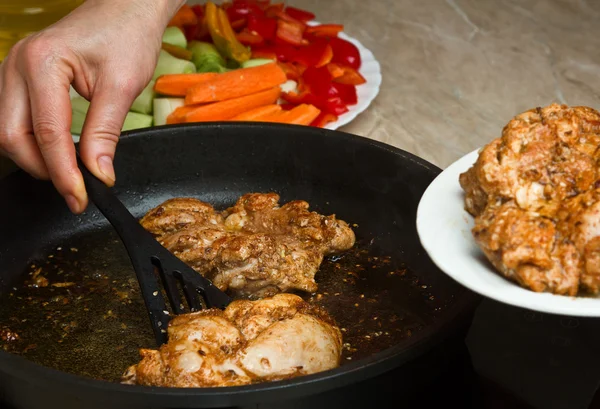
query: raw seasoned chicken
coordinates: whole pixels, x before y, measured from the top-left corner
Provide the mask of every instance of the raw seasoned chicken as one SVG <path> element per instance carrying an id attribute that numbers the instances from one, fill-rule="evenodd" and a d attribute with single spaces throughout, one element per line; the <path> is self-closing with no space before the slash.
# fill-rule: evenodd
<path id="1" fill-rule="evenodd" d="M 244 300 L 233 301 L 224 311 L 214 309 L 177 316 L 170 322 L 168 330 L 169 342 L 157 350 L 144 349 L 140 351 L 142 359 L 139 363 L 128 368 L 123 377 L 123 383 L 167 387 L 208 387 L 241 385 L 280 379 L 315 373 L 334 368 L 339 365 L 342 349 L 342 336 L 340 330 L 326 313 L 318 307 L 306 303 L 300 297 L 290 294 L 278 294 L 271 298 L 256 301 Z"/>
<path id="2" fill-rule="evenodd" d="M 466 172 L 460 175 L 460 183 L 465 193 L 465 209 L 475 217 L 474 238 L 487 257 L 501 274 L 525 287 L 537 292 L 546 291 L 559 294 L 577 295 L 581 292 L 596 293 L 600 292 L 600 189 L 599 173 L 600 155 L 600 113 L 590 107 L 569 107 L 565 105 L 552 104 L 546 107 L 533 109 L 516 116 L 504 128 L 501 137 L 494 140 L 482 149 L 476 163 Z"/>
<path id="3" fill-rule="evenodd" d="M 154 234 L 159 242 L 198 272 L 211 280 L 220 290 L 228 290 L 236 295 L 260 298 L 291 290 L 316 291 L 317 285 L 314 278 L 325 255 L 341 252 L 352 247 L 355 242 L 355 235 L 346 222 L 336 219 L 334 215 L 324 216 L 308 210 L 308 203 L 301 201 L 290 202 L 279 207 L 279 195 L 253 193 L 242 196 L 235 205 L 219 214 L 209 205 L 196 199 L 186 198 L 171 199 L 148 212 L 141 220 L 142 226 Z"/>

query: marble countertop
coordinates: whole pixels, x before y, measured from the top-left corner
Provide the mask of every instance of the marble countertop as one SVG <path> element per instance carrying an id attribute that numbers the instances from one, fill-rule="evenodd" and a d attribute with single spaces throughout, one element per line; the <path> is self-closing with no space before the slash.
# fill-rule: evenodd
<path id="1" fill-rule="evenodd" d="M 343 22 L 347 34 L 356 38 L 372 51 L 381 64 L 383 81 L 380 93 L 370 108 L 341 130 L 379 140 L 415 154 L 443 168 L 465 154 L 499 136 L 504 125 L 515 115 L 525 110 L 555 102 L 600 108 L 600 54 L 597 50 L 600 36 L 600 2 L 581 0 L 389 0 L 370 1 L 350 0 L 323 1 L 310 0 L 291 0 L 287 2 L 316 12 L 318 22 Z"/>

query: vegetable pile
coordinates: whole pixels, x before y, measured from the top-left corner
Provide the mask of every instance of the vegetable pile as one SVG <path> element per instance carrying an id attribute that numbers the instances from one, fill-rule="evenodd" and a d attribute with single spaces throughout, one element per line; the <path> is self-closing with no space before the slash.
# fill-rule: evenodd
<path id="1" fill-rule="evenodd" d="M 271 4 L 269 0 L 232 0 L 219 6 L 209 1 L 204 5 L 183 5 L 170 22 L 164 33 L 162 47 L 152 80 L 133 103 L 122 130 L 174 123 L 216 121 L 266 121 L 322 127 L 336 120 L 358 101 L 356 87 L 367 82 L 360 73 L 361 57 L 356 45 L 337 36 L 344 29 L 342 24 L 313 24 L 315 14 L 279 3 Z M 73 110 L 72 133 L 80 134 L 89 103 L 79 96 L 72 100 Z"/>

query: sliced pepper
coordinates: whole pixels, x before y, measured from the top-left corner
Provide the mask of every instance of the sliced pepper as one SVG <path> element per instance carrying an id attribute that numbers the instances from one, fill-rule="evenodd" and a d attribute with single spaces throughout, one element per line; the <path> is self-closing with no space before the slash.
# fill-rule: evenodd
<path id="1" fill-rule="evenodd" d="M 264 13 L 263 9 L 259 5 L 252 1 L 248 0 L 234 0 L 232 4 L 226 10 L 228 16 L 231 21 L 235 21 L 239 19 L 246 19 L 250 15 L 263 15 Z"/>
<path id="2" fill-rule="evenodd" d="M 198 18 L 204 17 L 205 13 L 204 8 L 204 6 L 200 4 L 196 4 L 196 5 L 191 6 L 192 11 L 195 13 Z"/>
<path id="3" fill-rule="evenodd" d="M 333 82 L 332 86 L 337 92 L 338 95 L 344 103 L 348 105 L 352 105 L 356 104 L 358 100 L 357 95 L 356 87 L 354 85 L 338 83 Z"/>
<path id="4" fill-rule="evenodd" d="M 308 90 L 305 90 L 299 93 L 282 93 L 281 98 L 288 103 L 297 105 L 305 103 L 306 104 L 311 104 L 317 107 L 323 112 L 329 113 L 338 116 L 344 113 L 348 112 L 348 108 L 343 102 L 340 97 L 331 97 L 333 98 L 320 97 L 312 93 Z"/>
<path id="5" fill-rule="evenodd" d="M 304 44 L 303 34 L 306 27 L 304 24 L 296 22 L 287 21 L 280 19 L 277 21 L 277 25 L 276 38 L 277 42 L 299 46 Z"/>
<path id="6" fill-rule="evenodd" d="M 344 84 L 355 85 L 360 85 L 366 83 L 366 79 L 356 70 L 350 67 L 344 66 L 338 66 L 343 70 L 343 74 L 334 78 L 334 82 Z"/>
<path id="7" fill-rule="evenodd" d="M 265 41 L 274 41 L 277 29 L 277 20 L 273 18 L 264 17 L 253 15 L 248 15 L 248 21 L 247 28 L 252 32 L 259 34 Z"/>
<path id="8" fill-rule="evenodd" d="M 327 67 L 315 68 L 317 67 L 308 67 L 302 75 L 304 81 L 306 86 L 316 95 L 323 96 L 327 96 L 329 88 L 332 84 L 332 77 Z"/>
<path id="9" fill-rule="evenodd" d="M 246 28 L 236 35 L 237 39 L 243 44 L 253 46 L 262 45 L 264 42 L 264 40 L 260 34 L 250 31 Z"/>
<path id="10" fill-rule="evenodd" d="M 277 55 L 273 49 L 271 48 L 253 48 L 251 53 L 252 59 L 268 59 L 277 60 Z"/>
<path id="11" fill-rule="evenodd" d="M 232 28 L 229 22 L 228 16 L 224 10 L 218 7 L 212 2 L 206 3 L 206 22 L 212 39 L 219 52 L 226 57 L 238 63 L 244 62 L 251 58 L 251 51 L 238 41 Z"/>
<path id="12" fill-rule="evenodd" d="M 318 39 L 307 46 L 301 47 L 297 50 L 294 61 L 309 67 L 321 67 L 326 65 L 332 61 L 334 55 L 332 48 L 326 40 L 322 39 Z"/>
<path id="13" fill-rule="evenodd" d="M 211 39 L 206 22 L 205 17 L 198 17 L 198 24 L 191 26 L 185 26 L 184 31 L 186 38 L 189 42 L 195 40 L 203 41 L 207 41 Z"/>
<path id="14" fill-rule="evenodd" d="M 231 21 L 230 24 L 233 30 L 236 31 L 240 30 L 246 26 L 247 22 L 248 21 L 244 18 L 239 19 L 234 21 Z"/>
<path id="15" fill-rule="evenodd" d="M 343 65 L 348 66 L 355 69 L 359 69 L 361 65 L 361 58 L 360 53 L 357 47 L 353 44 L 343 39 L 337 37 L 329 38 L 329 42 L 332 48 L 333 52 L 333 57 L 331 61 Z"/>
<path id="16" fill-rule="evenodd" d="M 315 19 L 315 14 L 311 13 L 311 12 L 300 9 L 293 7 L 289 6 L 285 8 L 285 12 L 290 16 L 293 18 L 298 20 L 304 22 L 310 21 Z"/>
<path id="17" fill-rule="evenodd" d="M 287 78 L 290 80 L 297 80 L 301 75 L 297 66 L 292 63 L 286 62 L 278 62 L 279 65 L 285 73 Z"/>
<path id="18" fill-rule="evenodd" d="M 277 17 L 278 13 L 283 11 L 285 7 L 283 3 L 274 3 L 276 4 L 269 5 L 265 10 L 265 16 L 268 17 Z"/>
<path id="19" fill-rule="evenodd" d="M 307 27 L 306 33 L 319 37 L 337 37 L 340 32 L 344 30 L 344 26 L 340 24 L 321 24 L 323 25 L 311 26 Z"/>
<path id="20" fill-rule="evenodd" d="M 343 76 L 345 72 L 343 68 L 337 64 L 333 63 L 330 63 L 326 65 L 333 79 Z"/>
<path id="21" fill-rule="evenodd" d="M 323 128 L 330 123 L 338 120 L 337 116 L 333 114 L 325 112 L 321 112 L 317 118 L 309 125 L 315 127 Z"/>

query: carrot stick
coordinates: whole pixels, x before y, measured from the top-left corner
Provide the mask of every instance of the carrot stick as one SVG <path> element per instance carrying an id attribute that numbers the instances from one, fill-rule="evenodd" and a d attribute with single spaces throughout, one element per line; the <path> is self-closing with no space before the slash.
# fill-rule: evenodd
<path id="1" fill-rule="evenodd" d="M 168 27 L 175 26 L 182 28 L 189 25 L 196 25 L 198 22 L 197 17 L 190 5 L 184 4 L 176 13 L 173 17 L 168 23 Z"/>
<path id="2" fill-rule="evenodd" d="M 166 117 L 166 123 L 169 124 L 181 123 L 185 122 L 185 118 L 186 114 L 192 112 L 200 106 L 198 105 L 185 105 L 177 108 L 170 114 Z"/>
<path id="3" fill-rule="evenodd" d="M 228 120 L 231 121 L 260 121 L 262 118 L 270 116 L 282 111 L 282 107 L 278 104 L 271 104 L 258 107 L 242 113 Z"/>
<path id="4" fill-rule="evenodd" d="M 197 85 L 189 89 L 184 100 L 186 104 L 193 104 L 222 101 L 256 93 L 279 85 L 287 81 L 285 72 L 279 66 L 276 62 L 258 66 L 239 69 L 220 74 L 206 82 Z"/>
<path id="5" fill-rule="evenodd" d="M 317 118 L 320 113 L 320 110 L 314 106 L 309 104 L 301 104 L 288 111 L 284 111 L 277 114 L 262 118 L 262 121 L 269 122 L 303 125 L 309 125 Z"/>
<path id="6" fill-rule="evenodd" d="M 195 109 L 185 115 L 185 122 L 223 121 L 234 117 L 255 108 L 266 105 L 274 104 L 278 99 L 281 93 L 281 89 L 278 85 L 267 90 L 244 96 L 213 103 L 206 104 Z"/>
<path id="7" fill-rule="evenodd" d="M 185 97 L 187 90 L 198 84 L 202 83 L 219 75 L 216 73 L 193 73 L 191 74 L 168 74 L 158 77 L 155 83 L 154 90 L 158 93 L 170 96 L 176 96 Z"/>

